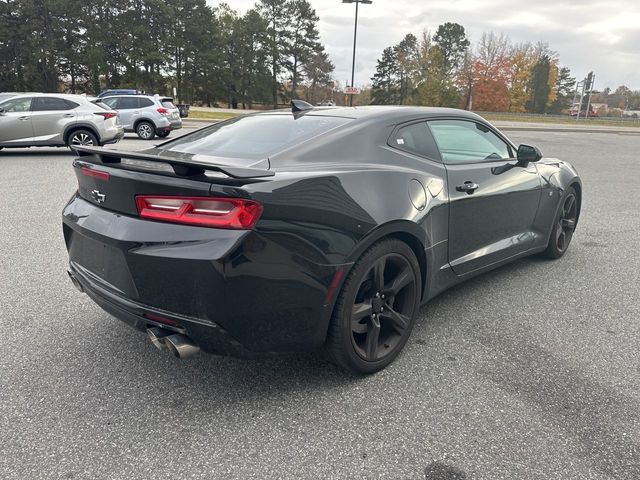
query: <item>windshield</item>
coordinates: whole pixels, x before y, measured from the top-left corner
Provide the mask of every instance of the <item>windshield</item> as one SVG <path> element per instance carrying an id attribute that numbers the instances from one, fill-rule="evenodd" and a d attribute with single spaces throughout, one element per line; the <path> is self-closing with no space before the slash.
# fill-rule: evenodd
<path id="1" fill-rule="evenodd" d="M 214 125 L 178 139 L 162 146 L 163 149 L 182 153 L 199 154 L 226 157 L 253 158 L 264 158 L 293 144 L 299 143 L 343 125 L 352 120 L 348 118 L 317 116 L 304 116 L 296 119 L 290 114 L 273 114 L 269 115 L 244 116 Z"/>
<path id="2" fill-rule="evenodd" d="M 17 95 L 18 94 L 6 93 L 0 93 L 0 102 L 2 102 Z"/>

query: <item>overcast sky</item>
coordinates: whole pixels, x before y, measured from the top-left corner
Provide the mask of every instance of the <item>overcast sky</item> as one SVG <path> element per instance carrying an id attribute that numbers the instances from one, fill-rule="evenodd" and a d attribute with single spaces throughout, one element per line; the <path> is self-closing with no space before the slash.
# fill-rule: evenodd
<path id="1" fill-rule="evenodd" d="M 640 90 L 640 0 L 373 0 L 373 5 L 360 5 L 360 13 L 356 70 L 356 85 L 366 85 L 375 71 L 376 62 L 384 48 L 398 43 L 408 32 L 418 36 L 424 29 L 434 32 L 440 24 L 448 21 L 463 24 L 473 42 L 477 40 L 485 30 L 508 34 L 514 42 L 529 41 L 545 41 L 559 53 L 561 65 L 570 67 L 573 75 L 581 79 L 592 69 L 596 74 L 596 90 L 608 86 L 613 89 L 623 84 L 635 90 Z M 350 78 L 353 35 L 354 5 L 341 4 L 341 0 L 310 0 L 319 15 L 321 37 L 336 67 L 335 77 L 343 83 Z M 226 0 L 229 5 L 242 13 L 255 4 L 255 0 Z M 223 2 L 217 0 L 208 0 L 213 5 Z"/>

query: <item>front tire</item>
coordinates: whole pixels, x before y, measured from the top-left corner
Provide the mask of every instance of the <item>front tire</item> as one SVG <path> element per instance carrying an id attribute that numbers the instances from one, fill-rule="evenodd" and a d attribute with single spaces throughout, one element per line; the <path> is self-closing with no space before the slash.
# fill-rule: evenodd
<path id="1" fill-rule="evenodd" d="M 100 146 L 97 138 L 91 131 L 87 130 L 76 130 L 68 137 L 67 144 L 69 147 L 80 146 Z"/>
<path id="2" fill-rule="evenodd" d="M 567 251 L 575 231 L 578 219 L 578 199 L 576 191 L 573 187 L 569 187 L 566 191 L 562 199 L 560 208 L 555 220 L 547 248 L 542 254 L 549 259 L 560 259 Z"/>
<path id="3" fill-rule="evenodd" d="M 143 121 L 138 124 L 136 128 L 136 133 L 138 137 L 144 140 L 151 140 L 155 137 L 156 131 L 155 133 L 155 128 L 150 122 Z"/>
<path id="4" fill-rule="evenodd" d="M 360 374 L 371 374 L 383 369 L 394 361 L 408 340 L 419 309 L 421 293 L 421 276 L 419 264 L 414 253 L 409 246 L 400 240 L 391 239 L 378 242 L 368 249 L 356 263 L 346 279 L 338 298 L 330 325 L 326 346 L 327 355 L 332 362 L 352 372 Z"/>

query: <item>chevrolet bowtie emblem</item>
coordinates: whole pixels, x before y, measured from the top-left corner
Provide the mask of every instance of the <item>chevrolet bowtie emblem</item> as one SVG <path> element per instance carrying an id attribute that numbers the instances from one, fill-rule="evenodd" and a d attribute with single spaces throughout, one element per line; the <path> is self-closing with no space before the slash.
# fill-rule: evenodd
<path id="1" fill-rule="evenodd" d="M 106 199 L 106 195 L 102 194 L 99 190 L 94 190 L 90 193 L 94 201 L 99 204 L 104 203 L 105 199 Z"/>

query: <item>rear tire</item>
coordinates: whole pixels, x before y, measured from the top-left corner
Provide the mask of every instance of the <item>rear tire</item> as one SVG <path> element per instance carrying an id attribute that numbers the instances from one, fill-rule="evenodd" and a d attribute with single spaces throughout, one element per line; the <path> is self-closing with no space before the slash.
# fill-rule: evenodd
<path id="1" fill-rule="evenodd" d="M 578 219 L 578 199 L 576 191 L 573 187 L 569 187 L 566 191 L 560 203 L 560 207 L 555 219 L 554 224 L 546 250 L 541 254 L 547 258 L 555 260 L 560 258 L 565 254 L 569 247 Z"/>
<path id="2" fill-rule="evenodd" d="M 355 264 L 345 281 L 337 301 L 329 329 L 325 350 L 330 361 L 352 372 L 360 374 L 371 374 L 381 370 L 394 361 L 408 340 L 419 310 L 421 294 L 421 276 L 419 264 L 412 249 L 404 242 L 394 239 L 389 239 L 378 242 L 368 249 Z"/>
<path id="3" fill-rule="evenodd" d="M 155 133 L 155 128 L 150 122 L 144 121 L 139 123 L 136 127 L 136 133 L 138 137 L 144 140 L 151 140 L 155 137 L 156 131 Z"/>
<path id="4" fill-rule="evenodd" d="M 68 138 L 67 143 L 68 147 L 81 146 L 98 146 L 100 145 L 96 136 L 90 131 L 81 129 L 82 130 L 77 130 L 71 133 Z"/>

